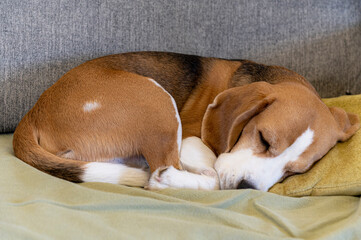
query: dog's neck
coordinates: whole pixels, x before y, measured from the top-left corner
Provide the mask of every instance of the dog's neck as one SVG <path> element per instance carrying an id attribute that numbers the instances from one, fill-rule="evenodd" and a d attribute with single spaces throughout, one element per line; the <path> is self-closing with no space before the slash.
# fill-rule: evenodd
<path id="1" fill-rule="evenodd" d="M 295 72 L 280 66 L 269 66 L 261 64 L 256 63 L 248 60 L 239 60 L 240 64 L 238 68 L 234 71 L 232 77 L 229 82 L 229 88 L 241 86 L 255 82 L 264 81 L 273 84 L 284 82 L 292 82 L 300 84 L 312 91 L 315 95 L 320 96 L 315 89 L 304 77 L 300 75 Z"/>
<path id="2" fill-rule="evenodd" d="M 231 81 L 242 62 L 221 60 L 213 61 L 211 60 L 210 62 L 205 64 L 205 68 L 207 68 L 206 74 L 203 75 L 200 81 L 205 83 L 201 85 L 203 86 L 197 88 L 191 96 L 187 100 L 180 112 L 183 128 L 188 130 L 183 131 L 183 138 L 194 136 L 201 137 L 201 126 L 203 117 L 207 109 L 208 105 L 213 102 L 217 95 L 233 86 L 231 85 Z"/>

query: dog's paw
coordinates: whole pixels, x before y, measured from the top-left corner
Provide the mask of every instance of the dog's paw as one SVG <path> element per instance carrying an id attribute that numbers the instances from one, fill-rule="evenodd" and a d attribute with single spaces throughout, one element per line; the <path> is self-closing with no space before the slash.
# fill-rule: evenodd
<path id="1" fill-rule="evenodd" d="M 146 187 L 146 189 L 153 190 L 158 190 L 167 188 L 171 187 L 168 182 L 166 178 L 169 178 L 167 175 L 165 179 L 164 173 L 168 171 L 169 171 L 170 168 L 174 168 L 172 166 L 170 167 L 165 167 L 157 169 L 151 176 L 149 180 L 148 184 Z"/>
<path id="2" fill-rule="evenodd" d="M 200 173 L 202 175 L 208 176 L 214 178 L 218 178 L 218 175 L 216 171 L 214 170 L 216 169 L 211 168 L 208 168 L 201 170 Z"/>
<path id="3" fill-rule="evenodd" d="M 196 189 L 209 190 L 214 190 L 219 189 L 219 183 L 217 173 L 212 169 L 206 169 L 201 175 L 192 173 L 186 171 L 182 171 L 178 170 L 171 166 L 167 168 L 157 169 L 152 175 L 149 181 L 148 189 L 155 190 L 170 188 Z"/>

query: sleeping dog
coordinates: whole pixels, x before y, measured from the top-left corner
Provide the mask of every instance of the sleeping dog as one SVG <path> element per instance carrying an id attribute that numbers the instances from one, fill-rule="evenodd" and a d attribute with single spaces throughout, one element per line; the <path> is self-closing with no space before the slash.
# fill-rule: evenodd
<path id="1" fill-rule="evenodd" d="M 315 90 L 306 79 L 294 72 L 280 66 L 268 66 L 244 60 L 229 60 L 159 52 L 137 52 L 107 56 L 89 61 L 69 71 L 52 86 L 42 94 L 35 106 L 25 115 L 14 133 L 13 144 L 15 155 L 23 161 L 44 172 L 72 182 L 104 182 L 134 186 L 145 186 L 150 189 L 177 188 L 204 189 L 226 189 L 251 188 L 266 191 L 273 185 L 290 175 L 305 172 L 339 141 L 345 141 L 353 135 L 359 127 L 358 117 L 339 108 L 329 108 L 323 103 Z M 146 160 L 146 166 L 141 167 Z"/>

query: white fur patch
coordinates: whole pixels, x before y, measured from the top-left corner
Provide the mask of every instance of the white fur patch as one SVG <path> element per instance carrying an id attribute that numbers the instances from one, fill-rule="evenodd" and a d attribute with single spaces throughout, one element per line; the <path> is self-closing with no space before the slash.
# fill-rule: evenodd
<path id="1" fill-rule="evenodd" d="M 181 149 L 180 158 L 183 168 L 189 171 L 180 171 L 171 166 L 166 169 L 157 169 L 152 175 L 149 181 L 148 189 L 180 188 L 187 189 L 215 190 L 219 189 L 219 183 L 218 176 L 213 166 L 216 159 L 215 154 L 204 144 L 200 138 L 196 137 L 190 137 L 183 140 Z"/>
<path id="2" fill-rule="evenodd" d="M 175 116 L 178 122 L 177 138 L 178 150 L 179 151 L 181 150 L 182 138 L 182 128 L 180 116 L 178 111 L 176 103 L 173 97 L 158 83 L 154 80 L 150 78 L 147 79 L 149 80 L 155 84 L 155 85 L 159 87 L 166 93 L 167 93 L 171 100 L 174 107 L 175 112 Z"/>
<path id="3" fill-rule="evenodd" d="M 101 104 L 95 101 L 91 102 L 86 102 L 83 106 L 83 110 L 84 112 L 88 112 L 93 111 L 101 107 Z"/>
<path id="4" fill-rule="evenodd" d="M 69 150 L 68 151 L 57 153 L 57 157 L 58 156 L 62 158 L 71 159 L 75 159 L 75 156 L 73 151 Z"/>
<path id="5" fill-rule="evenodd" d="M 186 138 L 182 141 L 182 145 L 181 149 L 180 158 L 182 165 L 185 169 L 195 173 L 201 173 L 205 170 L 214 170 L 214 164 L 217 158 L 213 152 L 204 144 L 200 138 L 194 136 Z"/>
<path id="6" fill-rule="evenodd" d="M 211 176 L 194 174 L 186 171 L 182 171 L 178 170 L 172 166 L 164 170 L 163 169 L 160 175 L 159 173 L 161 170 L 157 169 L 152 175 L 149 181 L 148 188 L 153 190 L 169 188 L 195 189 L 202 190 L 215 190 L 219 188 L 218 182 L 218 178 L 215 178 Z"/>
<path id="7" fill-rule="evenodd" d="M 148 181 L 149 177 L 149 172 L 145 171 L 141 169 L 129 167 L 121 164 L 108 163 L 100 162 L 92 162 L 85 165 L 84 173 L 82 177 L 82 181 L 87 182 L 102 182 L 116 184 L 120 184 L 130 186 L 141 186 L 141 187 L 145 186 Z"/>
<path id="8" fill-rule="evenodd" d="M 308 147 L 312 144 L 314 132 L 309 127 L 302 135 L 298 137 L 294 143 L 278 156 L 273 158 L 263 158 L 255 156 L 251 149 L 240 149 L 239 151 L 231 153 L 225 153 L 220 155 L 215 164 L 215 168 L 220 178 L 220 184 L 222 189 L 235 189 L 241 180 L 245 180 L 251 183 L 255 188 L 263 191 L 267 191 L 272 186 L 280 180 L 284 174 L 284 168 L 287 163 L 295 161 L 299 158 L 301 154 L 305 152 Z"/>

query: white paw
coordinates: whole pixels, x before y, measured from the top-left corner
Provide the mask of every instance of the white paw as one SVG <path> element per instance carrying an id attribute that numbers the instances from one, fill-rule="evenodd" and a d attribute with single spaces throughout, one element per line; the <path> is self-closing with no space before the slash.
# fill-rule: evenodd
<path id="1" fill-rule="evenodd" d="M 158 168 L 151 176 L 148 183 L 148 186 L 146 186 L 147 189 L 154 190 L 158 190 L 168 188 L 170 187 L 165 180 L 164 175 L 163 177 L 161 176 L 165 173 L 164 172 L 169 170 L 169 168 L 173 168 L 174 167 L 170 167 L 168 168 Z"/>
<path id="2" fill-rule="evenodd" d="M 200 174 L 203 175 L 208 176 L 214 178 L 218 178 L 218 175 L 215 169 L 211 168 L 206 168 L 202 170 L 201 169 Z"/>
<path id="3" fill-rule="evenodd" d="M 149 181 L 148 188 L 152 190 L 162 189 L 167 188 L 174 188 L 193 189 L 214 190 L 219 189 L 219 183 L 217 175 L 215 171 L 207 169 L 200 175 L 178 170 L 171 166 L 165 169 L 157 169 L 152 175 Z"/>

